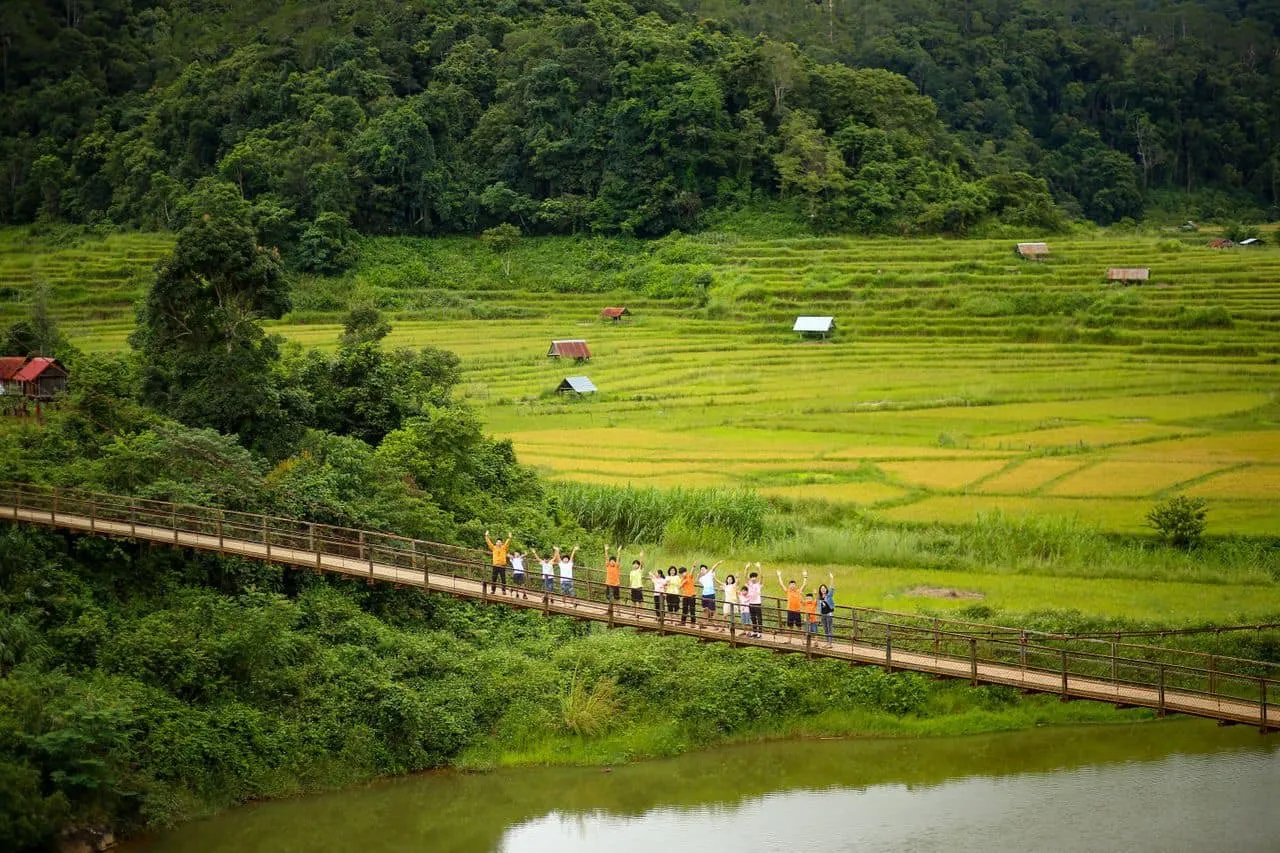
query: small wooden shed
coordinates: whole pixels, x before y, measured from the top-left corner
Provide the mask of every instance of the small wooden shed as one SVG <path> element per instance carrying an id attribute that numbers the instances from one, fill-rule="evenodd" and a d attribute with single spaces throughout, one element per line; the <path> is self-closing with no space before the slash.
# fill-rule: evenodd
<path id="1" fill-rule="evenodd" d="M 1106 275 L 1107 281 L 1118 281 L 1122 282 L 1139 281 L 1148 281 L 1150 277 L 1150 272 L 1149 268 L 1109 268 Z"/>
<path id="2" fill-rule="evenodd" d="M 793 326 L 793 331 L 799 332 L 805 337 L 814 337 L 827 338 L 835 331 L 835 318 L 828 316 L 799 316 Z"/>
<path id="3" fill-rule="evenodd" d="M 1030 260 L 1041 260 L 1049 256 L 1049 248 L 1046 242 L 1021 242 L 1016 244 L 1016 252 L 1020 257 Z"/>
<path id="4" fill-rule="evenodd" d="M 596 387 L 588 377 L 584 376 L 574 376 L 565 378 L 556 389 L 557 393 L 570 393 L 578 395 L 583 395 L 597 392 Z"/>
<path id="5" fill-rule="evenodd" d="M 553 358 L 570 358 L 580 362 L 589 360 L 591 356 L 587 342 L 581 339 L 566 339 L 562 340 L 552 340 L 547 356 Z"/>
<path id="6" fill-rule="evenodd" d="M 600 313 L 601 318 L 609 320 L 615 323 L 619 323 L 623 322 L 624 318 L 630 316 L 631 312 L 624 306 L 618 307 L 606 307 Z"/>
<path id="7" fill-rule="evenodd" d="M 54 358 L 39 357 L 30 359 L 12 378 L 21 384 L 24 395 L 30 399 L 47 400 L 66 391 L 68 372 L 63 365 Z"/>

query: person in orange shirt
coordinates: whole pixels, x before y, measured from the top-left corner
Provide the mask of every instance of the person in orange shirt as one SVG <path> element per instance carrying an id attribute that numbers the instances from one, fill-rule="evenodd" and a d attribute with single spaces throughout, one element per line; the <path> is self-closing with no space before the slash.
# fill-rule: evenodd
<path id="1" fill-rule="evenodd" d="M 806 617 L 807 629 L 810 634 L 817 634 L 818 628 L 817 600 L 812 592 L 806 594 L 803 603 L 803 609 Z"/>
<path id="2" fill-rule="evenodd" d="M 696 612 L 695 579 L 692 573 L 688 572 L 687 567 L 681 567 L 679 571 L 680 583 L 680 592 L 682 599 L 681 624 L 688 622 L 696 627 Z"/>
<path id="3" fill-rule="evenodd" d="M 511 535 L 510 531 L 506 540 L 500 539 L 495 541 L 490 539 L 490 532 L 486 530 L 485 535 L 486 543 L 492 554 L 492 568 L 488 591 L 496 593 L 498 589 L 498 581 L 501 580 L 501 586 L 503 594 L 507 592 L 506 580 L 506 571 Z M 482 594 L 487 590 L 482 579 Z"/>
<path id="4" fill-rule="evenodd" d="M 606 545 L 604 551 L 606 563 L 605 568 L 605 593 L 606 601 L 611 600 L 616 601 L 620 600 L 620 553 L 611 555 L 611 546 Z"/>
<path id="5" fill-rule="evenodd" d="M 786 628 L 800 630 L 803 624 L 802 613 L 804 607 L 803 602 L 803 595 L 804 589 L 807 584 L 807 571 L 802 572 L 802 581 L 799 586 L 793 578 L 784 584 L 780 570 L 777 575 L 778 583 L 782 588 L 787 600 L 787 613 Z"/>

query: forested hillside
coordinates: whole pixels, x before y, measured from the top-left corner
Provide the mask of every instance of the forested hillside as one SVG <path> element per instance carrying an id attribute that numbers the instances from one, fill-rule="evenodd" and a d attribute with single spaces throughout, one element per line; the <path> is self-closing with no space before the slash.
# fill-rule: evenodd
<path id="1" fill-rule="evenodd" d="M 1107 222 L 1140 215 L 1152 201 L 1177 214 L 1247 217 L 1271 211 L 1280 185 L 1275 3 L 1080 2 L 869 2 L 780 0 L 457 0 L 453 2 L 173 0 L 11 0 L 0 6 L 3 97 L 0 107 L 0 222 L 52 219 L 171 228 L 179 197 L 210 176 L 232 183 L 255 207 L 256 224 L 268 243 L 288 247 L 304 267 L 340 267 L 349 233 L 474 233 L 505 222 L 531 233 L 602 232 L 652 234 L 696 226 L 712 210 L 782 198 L 818 230 L 961 233 L 988 219 L 1044 230 L 1058 225 L 1064 213 Z"/>

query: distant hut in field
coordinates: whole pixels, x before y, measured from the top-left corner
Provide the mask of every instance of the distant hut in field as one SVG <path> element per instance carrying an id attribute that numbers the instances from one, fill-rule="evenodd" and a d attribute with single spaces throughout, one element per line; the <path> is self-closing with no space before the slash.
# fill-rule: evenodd
<path id="1" fill-rule="evenodd" d="M 1017 255 L 1026 260 L 1042 260 L 1048 257 L 1049 253 L 1049 248 L 1046 242 L 1021 242 L 1016 244 L 1016 251 Z"/>
<path id="2" fill-rule="evenodd" d="M 799 316 L 793 326 L 793 331 L 801 333 L 803 337 L 827 339 L 835 330 L 835 318 L 828 316 Z"/>
<path id="3" fill-rule="evenodd" d="M 625 307 L 606 307 L 600 313 L 601 318 L 617 323 L 622 323 L 625 317 L 631 316 L 629 309 Z"/>
<path id="4" fill-rule="evenodd" d="M 588 394 L 595 393 L 598 389 L 588 377 L 584 376 L 572 376 L 564 379 L 557 388 L 556 392 L 560 394 L 573 394 L 581 396 Z"/>
<path id="5" fill-rule="evenodd" d="M 1254 237 L 1244 239 L 1239 242 L 1239 245 L 1245 246 L 1261 245 L 1264 241 L 1260 238 Z"/>
<path id="6" fill-rule="evenodd" d="M 53 358 L 37 357 L 29 360 L 13 377 L 13 381 L 20 383 L 23 395 L 30 399 L 47 400 L 66 391 L 67 386 L 68 372 L 60 362 Z"/>
<path id="7" fill-rule="evenodd" d="M 563 340 L 552 340 L 547 356 L 553 358 L 571 358 L 579 362 L 587 361 L 592 357 L 586 341 L 581 339 L 565 339 Z"/>
<path id="8" fill-rule="evenodd" d="M 1148 281 L 1150 278 L 1150 272 L 1149 268 L 1108 268 L 1106 275 L 1108 281 L 1117 282 L 1127 282 Z"/>
<path id="9" fill-rule="evenodd" d="M 1227 249 L 1232 247 L 1236 244 L 1232 240 L 1224 238 L 1218 238 L 1213 240 L 1209 244 L 1209 248 L 1220 249 Z"/>
<path id="10" fill-rule="evenodd" d="M 0 357 L 0 395 L 11 396 L 22 396 L 23 392 L 21 383 L 15 378 L 27 361 L 27 357 Z"/>

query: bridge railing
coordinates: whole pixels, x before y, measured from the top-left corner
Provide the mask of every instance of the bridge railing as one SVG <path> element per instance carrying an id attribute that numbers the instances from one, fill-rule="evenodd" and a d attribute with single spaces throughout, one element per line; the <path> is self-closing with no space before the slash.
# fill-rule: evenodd
<path id="1" fill-rule="evenodd" d="M 1053 689 L 1044 679 L 1057 679 L 1065 696 L 1069 681 L 1087 679 L 1102 693 L 1106 687 L 1149 690 L 1162 708 L 1164 693 L 1174 691 L 1211 703 L 1234 702 L 1257 704 L 1260 725 L 1277 725 L 1280 714 L 1272 706 L 1280 694 L 1280 664 L 1193 651 L 1090 637 L 1080 638 L 942 618 L 838 605 L 831 619 L 833 648 L 882 648 L 884 666 L 919 669 L 921 661 L 946 674 L 982 681 L 994 680 L 978 670 L 996 664 L 1036 678 L 1036 689 Z M 491 568 L 486 552 L 376 531 L 355 529 L 304 520 L 32 484 L 0 483 L 0 505 L 22 513 L 22 519 L 63 527 L 68 516 L 79 518 L 81 530 L 128 537 L 141 527 L 173 533 L 174 544 L 212 548 L 229 541 L 260 545 L 267 560 L 334 571 L 334 559 L 343 574 L 374 580 L 377 569 L 388 566 L 409 573 L 412 583 L 433 576 L 488 582 Z M 775 597 L 765 597 L 761 608 L 764 634 L 797 650 L 821 653 L 827 639 L 822 617 L 802 614 L 801 629 L 787 627 L 785 602 Z M 620 588 L 621 599 L 609 610 L 662 629 L 680 624 L 681 610 L 669 611 L 666 599 L 655 612 L 652 588 L 645 588 L 641 603 L 633 606 L 628 587 Z M 574 600 L 609 605 L 608 590 L 599 571 L 579 566 L 574 579 Z M 711 625 L 734 637 L 751 630 L 739 620 L 742 604 L 726 617 L 719 597 Z M 539 564 L 529 559 L 522 594 L 544 593 Z M 695 622 L 707 624 L 700 597 L 694 594 Z M 563 600 L 559 578 L 553 580 L 555 600 Z"/>

